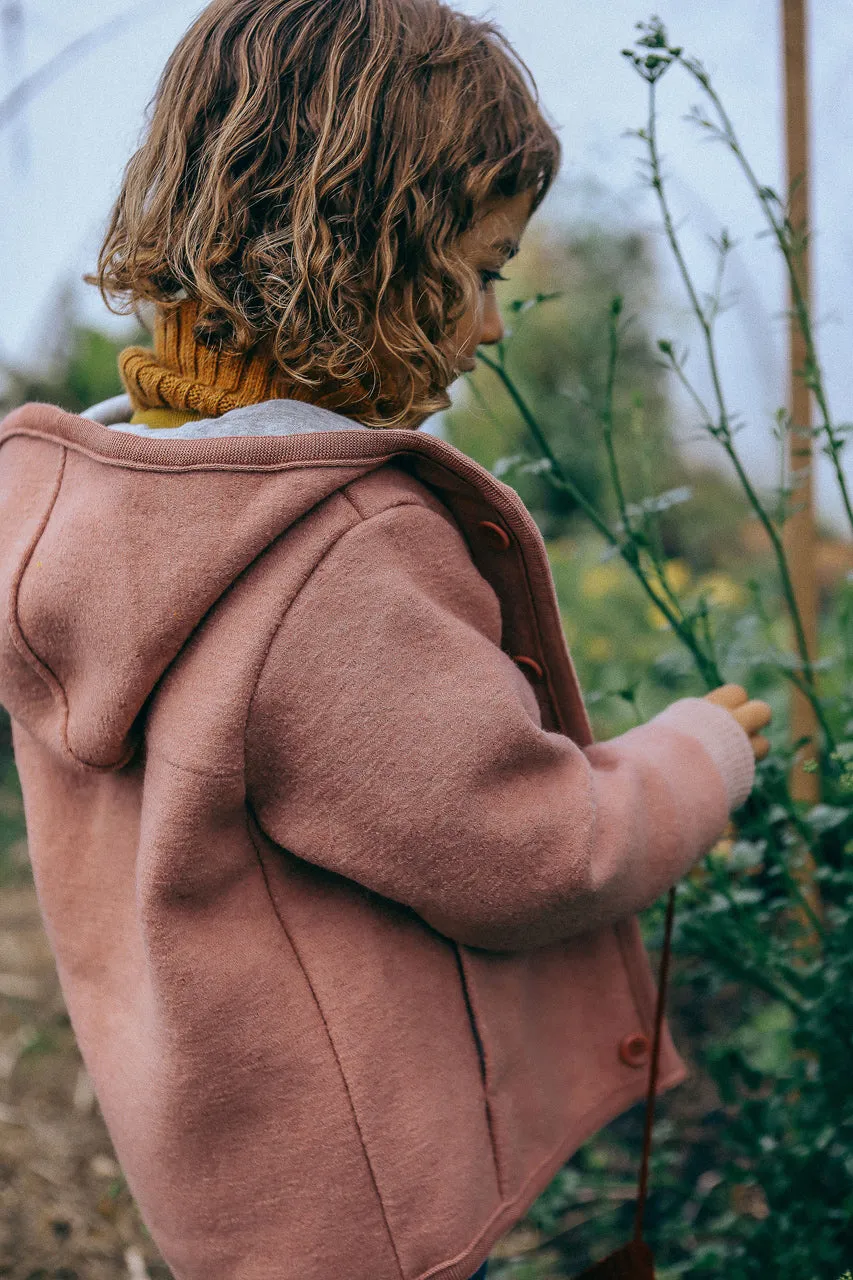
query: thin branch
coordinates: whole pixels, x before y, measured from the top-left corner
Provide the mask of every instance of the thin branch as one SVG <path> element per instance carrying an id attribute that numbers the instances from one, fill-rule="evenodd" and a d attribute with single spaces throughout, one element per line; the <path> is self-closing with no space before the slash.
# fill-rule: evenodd
<path id="1" fill-rule="evenodd" d="M 719 416 L 718 423 L 714 426 L 708 416 L 708 428 L 720 442 L 731 460 L 748 500 L 770 538 L 777 564 L 782 590 L 795 631 L 807 687 L 806 693 L 826 732 L 826 717 L 822 717 L 815 675 L 809 654 L 802 620 L 792 584 L 782 541 L 749 479 L 732 439 L 732 418 L 726 402 L 715 342 L 713 316 L 710 320 L 700 301 L 675 225 L 663 177 L 657 130 L 656 82 L 659 77 L 648 79 L 648 124 L 639 134 L 648 147 L 651 178 L 650 183 L 657 196 L 664 224 L 664 229 L 692 307 L 701 328 L 707 361 Z M 692 394 L 688 379 L 670 344 L 662 344 L 661 348 L 684 386 Z M 700 404 L 698 397 L 693 394 L 694 403 Z"/>
<path id="2" fill-rule="evenodd" d="M 505 368 L 502 356 L 497 362 L 478 349 L 477 358 L 497 374 L 538 444 L 541 451 L 549 461 L 549 481 L 572 494 L 578 504 L 605 539 L 619 554 L 629 567 L 650 599 L 663 614 L 675 632 L 692 654 L 699 670 L 710 690 L 723 684 L 715 664 L 702 650 L 686 621 L 677 615 L 666 600 L 655 591 L 641 565 L 635 530 L 626 530 L 628 537 L 622 541 L 617 538 L 594 506 L 564 472 L 553 452 L 536 418 Z"/>
<path id="3" fill-rule="evenodd" d="M 673 52 L 674 60 L 679 62 L 700 86 L 712 103 L 718 115 L 721 128 L 694 116 L 696 123 L 711 128 L 714 135 L 729 147 L 762 209 L 784 259 L 791 287 L 794 315 L 806 344 L 807 354 L 805 367 L 800 373 L 815 396 L 823 420 L 822 427 L 828 439 L 827 451 L 833 463 L 848 518 L 853 530 L 853 503 L 840 462 L 840 455 L 846 441 L 839 440 L 829 405 L 823 373 L 817 351 L 808 302 L 803 291 L 797 266 L 808 235 L 803 236 L 792 226 L 787 207 L 782 206 L 775 192 L 761 184 L 742 148 L 732 122 L 707 73 L 695 60 L 684 58 L 680 49 Z M 777 215 L 777 208 L 781 210 L 781 217 Z"/>
<path id="4" fill-rule="evenodd" d="M 66 70 L 85 57 L 96 48 L 120 34 L 135 22 L 151 14 L 153 5 L 147 0 L 126 12 L 75 38 L 40 67 L 26 77 L 0 101 L 0 129 L 9 125 L 33 99 L 52 84 Z"/>

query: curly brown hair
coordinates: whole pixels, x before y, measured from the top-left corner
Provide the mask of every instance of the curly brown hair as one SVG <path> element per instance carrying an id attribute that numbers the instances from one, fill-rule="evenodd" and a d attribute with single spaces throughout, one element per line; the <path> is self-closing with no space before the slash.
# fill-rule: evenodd
<path id="1" fill-rule="evenodd" d="M 440 0 L 214 0 L 188 30 L 168 60 L 151 104 L 144 141 L 128 163 L 91 283 L 97 285 L 110 311 L 125 315 L 145 300 L 172 309 L 186 296 L 200 303 L 195 339 L 239 354 L 266 348 L 283 375 L 307 388 L 358 385 L 371 407 L 359 417 L 365 425 L 385 426 L 447 408 L 453 361 L 440 345 L 444 335 L 475 301 L 482 281 L 455 246 L 490 202 L 530 191 L 535 211 L 555 179 L 561 156 L 560 142 L 541 111 L 532 75 L 495 24 L 459 13 Z M 408 387 L 390 394 L 375 354 L 377 342 L 405 367 Z"/>

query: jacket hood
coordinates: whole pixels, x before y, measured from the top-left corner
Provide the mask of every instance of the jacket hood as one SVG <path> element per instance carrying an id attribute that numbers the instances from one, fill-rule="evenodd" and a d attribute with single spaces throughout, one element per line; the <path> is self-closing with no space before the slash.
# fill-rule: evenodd
<path id="1" fill-rule="evenodd" d="M 257 558 L 307 512 L 340 488 L 398 455 L 414 455 L 420 479 L 439 481 L 439 496 L 476 487 L 499 507 L 535 560 L 534 575 L 559 626 L 544 546 L 534 523 L 515 492 L 453 446 L 428 433 L 404 429 L 374 430 L 332 411 L 301 402 L 276 399 L 170 429 L 129 424 L 130 401 L 122 395 L 75 416 L 49 404 L 28 403 L 0 422 L 0 588 L 5 616 L 0 645 L 0 704 L 45 747 L 94 770 L 120 769 L 130 761 L 141 739 L 142 715 L 153 690 L 206 615 Z M 570 657 L 563 641 L 563 692 L 588 726 Z M 123 618 L 120 628 L 101 625 L 109 616 Z"/>

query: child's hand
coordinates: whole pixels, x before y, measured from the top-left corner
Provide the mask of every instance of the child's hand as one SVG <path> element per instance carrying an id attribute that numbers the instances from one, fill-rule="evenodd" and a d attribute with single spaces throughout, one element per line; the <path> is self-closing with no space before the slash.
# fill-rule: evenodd
<path id="1" fill-rule="evenodd" d="M 770 744 L 767 738 L 756 731 L 768 725 L 772 717 L 772 709 L 766 702 L 759 700 L 750 700 L 746 690 L 736 684 L 726 684 L 705 695 L 705 699 L 727 708 L 749 735 L 756 760 L 763 760 L 770 750 Z"/>

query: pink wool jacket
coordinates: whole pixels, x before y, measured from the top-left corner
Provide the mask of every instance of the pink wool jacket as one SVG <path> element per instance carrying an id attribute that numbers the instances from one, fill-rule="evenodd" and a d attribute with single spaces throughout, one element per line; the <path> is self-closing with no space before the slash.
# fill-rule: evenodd
<path id="1" fill-rule="evenodd" d="M 517 493 L 449 444 L 422 431 L 369 429 L 315 406 L 277 400 L 176 429 L 121 426 L 31 403 L 0 424 L 0 699 L 11 715 L 36 889 L 73 1027 L 130 1190 L 176 1280 L 465 1280 L 584 1140 L 645 1094 L 655 988 L 636 917 L 710 848 L 753 785 L 755 762 L 747 734 L 723 707 L 685 697 L 643 726 L 595 744 L 564 635 L 543 540 Z M 666 1031 L 659 1086 L 667 1090 L 687 1073 Z"/>

